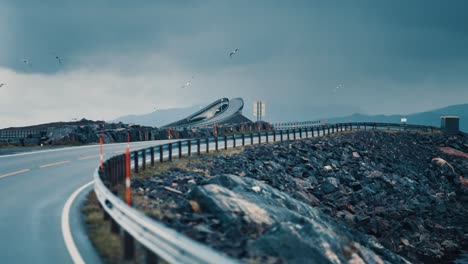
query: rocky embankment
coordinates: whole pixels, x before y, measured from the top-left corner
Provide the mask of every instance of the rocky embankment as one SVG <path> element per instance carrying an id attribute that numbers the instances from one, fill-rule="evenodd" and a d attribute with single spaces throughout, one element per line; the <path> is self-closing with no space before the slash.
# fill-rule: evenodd
<path id="1" fill-rule="evenodd" d="M 195 239 L 244 261 L 307 263 L 336 263 L 341 262 L 364 263 L 445 262 L 468 248 L 468 138 L 464 136 L 404 132 L 361 131 L 317 138 L 248 147 L 240 151 L 216 155 L 206 155 L 176 164 L 170 169 L 148 178 L 133 178 L 135 206 L 157 219 Z"/>
<path id="2" fill-rule="evenodd" d="M 205 138 L 214 136 L 214 130 L 210 127 L 193 129 L 175 130 L 168 131 L 168 129 L 118 123 L 106 123 L 104 124 L 100 121 L 95 121 L 83 119 L 75 122 L 59 122 L 26 127 L 0 129 L 0 147 L 6 148 L 13 147 L 31 147 L 43 145 L 50 146 L 77 145 L 81 145 L 99 143 L 99 139 L 103 133 L 104 143 L 127 142 L 127 133 L 132 141 L 162 140 L 169 138 L 169 132 L 172 139 L 193 138 Z M 217 127 L 217 134 L 221 136 L 246 131 L 250 129 L 256 129 L 251 122 L 245 124 L 225 124 Z M 260 129 L 264 130 L 270 127 L 265 123 L 261 123 Z"/>

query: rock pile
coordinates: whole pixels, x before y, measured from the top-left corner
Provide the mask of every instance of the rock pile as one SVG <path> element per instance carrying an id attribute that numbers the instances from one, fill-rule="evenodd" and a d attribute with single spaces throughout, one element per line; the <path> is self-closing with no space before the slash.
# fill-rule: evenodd
<path id="1" fill-rule="evenodd" d="M 0 147 L 21 146 L 56 145 L 80 145 L 98 143 L 101 135 L 103 126 L 102 122 L 83 119 L 83 120 L 75 122 L 61 122 L 45 124 L 35 126 L 18 128 L 9 128 L 4 130 L 11 131 L 7 134 L 15 134 L 11 132 L 24 132 L 30 133 L 31 129 L 35 129 L 34 134 L 18 133 L 26 136 L 21 137 L 0 137 Z M 104 129 L 104 143 L 127 142 L 127 133 L 129 133 L 131 142 L 137 141 L 160 140 L 168 139 L 169 133 L 167 129 L 164 129 L 119 123 L 106 123 Z M 206 138 L 215 136 L 213 128 L 207 127 L 203 128 L 176 130 L 171 130 L 171 139 L 196 138 Z M 218 135 L 220 136 L 247 131 L 250 127 L 243 125 L 226 124 L 218 128 Z M 266 124 L 262 123 L 261 129 L 269 129 Z"/>
<path id="2" fill-rule="evenodd" d="M 402 132 L 361 131 L 333 136 L 249 147 L 237 154 L 200 156 L 185 169 L 173 169 L 149 179 L 135 179 L 132 184 L 137 194 L 145 198 L 137 205 L 154 217 L 198 240 L 211 245 L 235 257 L 246 260 L 253 259 L 274 262 L 300 262 L 306 259 L 315 259 L 319 262 L 351 261 L 352 259 L 367 262 L 404 262 L 400 255 L 414 262 L 430 262 L 450 259 L 468 246 L 468 189 L 466 185 L 468 172 L 468 137 Z"/>

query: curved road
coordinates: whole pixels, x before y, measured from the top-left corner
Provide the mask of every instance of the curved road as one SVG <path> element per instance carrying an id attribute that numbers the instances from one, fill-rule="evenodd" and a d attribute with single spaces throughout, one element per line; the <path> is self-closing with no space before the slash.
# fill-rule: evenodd
<path id="1" fill-rule="evenodd" d="M 76 190 L 92 180 L 92 176 L 95 169 L 99 164 L 99 145 L 76 147 L 0 156 L 0 263 L 73 263 L 63 238 L 61 222 L 62 212 L 65 203 Z M 86 236 L 80 217 L 79 206 L 87 192 L 83 190 L 72 205 L 70 212 L 70 225 L 73 239 L 81 255 L 86 263 L 99 263 L 100 261 Z M 105 158 L 125 151 L 126 144 L 104 144 Z M 131 150 L 167 143 L 163 141 L 131 142 Z M 92 185 L 85 189 L 90 190 Z"/>

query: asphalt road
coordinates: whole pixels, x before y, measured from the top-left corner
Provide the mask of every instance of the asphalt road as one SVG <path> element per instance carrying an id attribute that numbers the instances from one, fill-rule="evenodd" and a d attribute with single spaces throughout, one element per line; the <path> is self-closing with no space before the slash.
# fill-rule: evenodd
<path id="1" fill-rule="evenodd" d="M 62 210 L 66 202 L 75 191 L 92 180 L 93 172 L 99 164 L 99 145 L 55 149 L 42 151 L 0 156 L 0 263 L 72 263 L 69 251 L 64 242 L 62 226 Z M 81 220 L 80 207 L 88 190 L 93 189 L 93 184 L 81 192 L 71 206 L 69 223 L 73 240 L 79 253 L 86 263 L 100 263 L 100 260 L 87 237 Z M 126 144 L 108 144 L 104 146 L 105 158 L 125 151 Z M 160 141 L 136 142 L 131 144 L 131 150 L 134 150 L 166 143 L 166 140 Z M 224 148 L 224 143 L 220 137 L 219 142 L 219 149 Z M 211 141 L 209 148 L 214 151 L 216 145 Z M 256 135 L 253 139 L 254 144 L 259 143 Z M 227 145 L 230 146 L 234 143 L 229 139 Z M 239 137 L 236 145 L 242 145 Z M 246 138 L 246 143 L 250 144 L 250 138 Z M 274 141 L 271 135 L 268 140 Z M 202 145 L 203 153 L 206 145 Z M 266 141 L 263 136 L 262 142 Z M 183 152 L 187 151 L 185 146 Z"/>
<path id="2" fill-rule="evenodd" d="M 61 224 L 62 210 L 66 201 L 75 190 L 92 180 L 93 172 L 99 164 L 99 145 L 66 148 L 3 156 L 0 156 L 0 263 L 73 263 L 63 239 Z M 73 239 L 79 251 L 86 263 L 99 263 L 100 261 L 86 236 L 80 217 L 79 209 L 86 192 L 84 191 L 78 197 L 72 205 L 70 213 L 70 226 Z M 105 158 L 125 151 L 126 144 L 106 144 L 104 148 Z M 131 150 L 162 144 L 167 141 L 131 142 Z M 92 189 L 91 184 L 86 190 Z"/>

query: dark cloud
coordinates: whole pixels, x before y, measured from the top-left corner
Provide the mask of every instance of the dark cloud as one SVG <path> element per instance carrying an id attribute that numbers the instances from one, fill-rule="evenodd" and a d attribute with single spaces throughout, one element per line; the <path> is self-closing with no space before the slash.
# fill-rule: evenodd
<path id="1" fill-rule="evenodd" d="M 0 38 L 0 66 L 27 75 L 32 73 L 53 75 L 85 69 L 96 74 L 103 70 L 128 78 L 138 77 L 149 87 L 159 80 L 150 78 L 157 73 L 180 84 L 193 74 L 197 76 L 194 89 L 200 89 L 192 98 L 179 100 L 181 105 L 207 102 L 206 97 L 242 96 L 248 101 L 263 99 L 272 107 L 282 107 L 292 103 L 304 106 L 308 104 L 327 105 L 343 105 L 371 112 L 419 111 L 455 103 L 466 103 L 468 93 L 466 88 L 468 61 L 468 2 L 460 0 L 444 1 L 427 0 L 411 1 L 398 0 L 390 1 L 371 0 L 343 1 L 173 1 L 110 1 L 100 0 L 70 1 L 12 1 L 0 3 Z M 30 58 L 34 67 L 28 67 L 20 62 L 21 58 Z M 229 59 L 228 51 L 240 48 L 234 59 Z M 331 92 L 340 82 L 345 85 L 338 93 Z M 63 66 L 56 62 L 55 53 L 63 58 Z M 168 89 L 166 82 L 154 84 L 162 89 Z"/>

